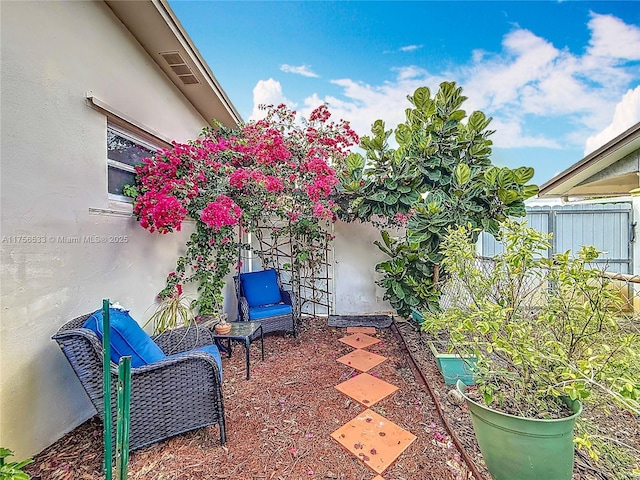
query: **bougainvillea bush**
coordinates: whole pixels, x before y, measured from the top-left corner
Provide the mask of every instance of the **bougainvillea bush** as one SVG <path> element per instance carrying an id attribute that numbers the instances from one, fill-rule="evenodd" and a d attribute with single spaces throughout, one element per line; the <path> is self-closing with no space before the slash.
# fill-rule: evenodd
<path id="1" fill-rule="evenodd" d="M 137 184 L 126 189 L 126 193 L 134 198 L 134 214 L 145 229 L 162 234 L 180 230 L 184 221 L 189 219 L 195 223 L 195 228 L 186 245 L 186 252 L 178 258 L 175 270 L 168 274 L 166 286 L 158 295 L 162 298 L 177 295 L 184 283 L 195 282 L 198 286 L 199 296 L 194 305 L 200 314 L 219 313 L 222 307 L 225 278 L 234 266 L 239 269 L 238 248 L 249 248 L 241 243 L 242 233 L 255 232 L 266 222 L 271 222 L 273 236 L 290 235 L 296 248 L 290 267 L 293 273 L 309 257 L 308 250 L 314 250 L 314 240 L 327 239 L 321 223 L 335 220 L 337 206 L 331 198 L 339 181 L 332 165 L 342 165 L 352 146 L 358 143 L 358 136 L 345 121 L 333 122 L 327 105 L 320 106 L 300 123 L 296 122 L 296 113 L 283 105 L 264 107 L 267 115 L 262 120 L 250 122 L 235 129 L 228 129 L 217 123 L 203 131 L 199 138 L 184 144 L 174 143 L 172 148 L 159 151 L 136 168 Z"/>

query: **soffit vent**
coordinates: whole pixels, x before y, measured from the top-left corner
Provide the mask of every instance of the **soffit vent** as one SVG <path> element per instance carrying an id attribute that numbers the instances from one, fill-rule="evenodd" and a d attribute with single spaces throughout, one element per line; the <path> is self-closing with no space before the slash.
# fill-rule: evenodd
<path id="1" fill-rule="evenodd" d="M 179 52 L 160 52 L 159 55 L 163 57 L 172 70 L 180 79 L 184 85 L 188 85 L 199 84 L 200 82 L 190 67 L 182 57 Z"/>

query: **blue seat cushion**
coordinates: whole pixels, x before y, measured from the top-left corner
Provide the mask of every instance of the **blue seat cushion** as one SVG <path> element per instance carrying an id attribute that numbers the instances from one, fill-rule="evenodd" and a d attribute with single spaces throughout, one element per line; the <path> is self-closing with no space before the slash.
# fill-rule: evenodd
<path id="1" fill-rule="evenodd" d="M 184 352 L 180 352 L 175 354 L 170 355 L 165 358 L 171 358 L 179 356 L 188 353 L 196 351 L 201 351 L 206 353 L 212 356 L 215 360 L 218 366 L 218 369 L 220 373 L 220 379 L 222 382 L 222 367 L 221 356 L 219 350 L 216 345 L 210 345 L 202 346 L 194 350 Z"/>
<path id="2" fill-rule="evenodd" d="M 203 346 L 197 349 L 197 350 L 205 352 L 213 356 L 218 366 L 220 374 L 220 379 L 222 382 L 222 367 L 221 356 L 219 350 L 216 345 L 206 345 L 208 346 Z"/>
<path id="3" fill-rule="evenodd" d="M 112 362 L 118 363 L 121 356 L 131 356 L 131 367 L 138 367 L 161 360 L 166 358 L 165 354 L 134 319 L 129 315 L 128 311 L 110 308 L 109 312 L 110 328 L 110 358 Z M 103 337 L 103 319 L 102 310 L 96 310 L 85 322 L 83 326 L 95 332 L 101 341 Z"/>
<path id="4" fill-rule="evenodd" d="M 262 307 L 249 308 L 249 320 L 259 320 L 265 318 L 284 315 L 288 315 L 292 314 L 292 306 L 282 303 L 274 305 L 270 305 Z"/>
<path id="5" fill-rule="evenodd" d="M 277 272 L 273 269 L 269 269 L 263 271 L 240 274 L 240 279 L 244 295 L 247 300 L 249 307 L 258 307 L 266 305 L 277 304 L 282 301 L 280 290 L 277 280 Z"/>

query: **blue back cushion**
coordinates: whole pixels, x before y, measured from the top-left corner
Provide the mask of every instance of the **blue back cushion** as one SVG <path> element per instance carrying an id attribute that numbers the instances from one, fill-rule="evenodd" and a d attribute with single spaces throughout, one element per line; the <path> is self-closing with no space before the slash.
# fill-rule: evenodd
<path id="1" fill-rule="evenodd" d="M 276 304 L 281 302 L 281 296 L 279 287 L 277 281 L 276 271 L 272 269 L 262 271 L 240 274 L 240 279 L 245 297 L 250 307 L 257 307 L 265 305 Z"/>
<path id="2" fill-rule="evenodd" d="M 110 330 L 110 359 L 117 364 L 121 356 L 131 356 L 131 367 L 139 367 L 166 358 L 165 354 L 132 317 L 125 311 L 119 309 L 109 308 Z M 94 331 L 102 341 L 103 335 L 103 319 L 102 310 L 97 310 L 85 322 L 83 327 Z"/>

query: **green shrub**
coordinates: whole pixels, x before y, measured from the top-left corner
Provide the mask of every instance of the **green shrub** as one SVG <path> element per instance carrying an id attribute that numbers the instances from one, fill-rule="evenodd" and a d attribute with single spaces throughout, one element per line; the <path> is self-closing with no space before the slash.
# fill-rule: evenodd
<path id="1" fill-rule="evenodd" d="M 23 467 L 33 462 L 33 459 L 28 459 L 21 462 L 6 462 L 7 457 L 13 456 L 13 451 L 2 447 L 0 447 L 0 480 L 28 480 L 32 477 L 23 471 Z"/>

